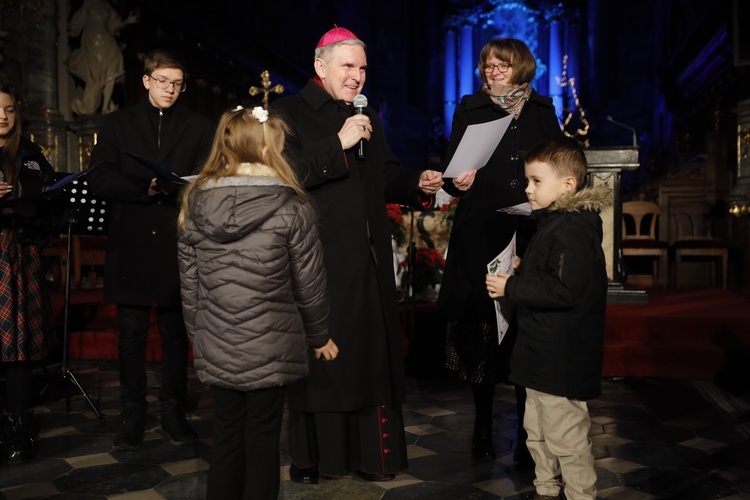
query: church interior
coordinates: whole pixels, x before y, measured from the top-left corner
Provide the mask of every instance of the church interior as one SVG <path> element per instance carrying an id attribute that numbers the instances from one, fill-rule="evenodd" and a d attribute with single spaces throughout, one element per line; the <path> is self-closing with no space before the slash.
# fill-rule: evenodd
<path id="1" fill-rule="evenodd" d="M 182 104 L 212 120 L 238 105 L 252 107 L 299 91 L 313 74 L 313 49 L 320 35 L 336 25 L 348 28 L 367 44 L 367 81 L 363 91 L 385 126 L 389 145 L 407 169 L 442 169 L 453 113 L 461 97 L 478 89 L 477 59 L 480 49 L 493 37 L 523 39 L 538 61 L 534 89 L 552 98 L 563 131 L 583 144 L 590 167 L 589 183 L 606 183 L 615 191 L 615 209 L 603 216 L 609 285 L 602 396 L 589 403 L 600 499 L 740 499 L 750 496 L 750 115 L 750 36 L 742 31 L 750 16 L 750 6 L 740 0 L 679 0 L 616 2 L 604 0 L 390 0 L 351 2 L 324 0 L 273 2 L 226 0 L 203 2 L 123 0 L 0 0 L 0 83 L 13 86 L 20 97 L 25 130 L 61 175 L 85 171 L 104 114 L 135 104 L 144 95 L 140 77 L 145 53 L 156 48 L 169 48 L 187 61 L 188 77 Z M 39 421 L 38 458 L 24 465 L 0 465 L 0 499 L 45 498 L 179 499 L 203 498 L 211 448 L 211 393 L 191 374 L 188 412 L 201 440 L 196 446 L 174 449 L 150 420 L 144 448 L 132 454 L 110 449 L 119 424 L 115 308 L 101 300 L 106 225 L 83 225 L 49 240 L 43 251 L 52 309 L 61 339 L 61 351 L 34 371 L 40 388 L 52 386 L 37 402 Z M 410 468 L 391 482 L 374 484 L 353 478 L 303 485 L 290 482 L 282 432 L 282 498 L 521 498 L 533 497 L 533 471 L 513 463 L 515 409 L 512 387 L 499 385 L 495 395 L 496 462 L 475 463 L 469 454 L 473 408 L 469 389 L 442 367 L 444 326 L 431 296 L 440 280 L 422 293 L 405 288 L 399 306 L 409 395 L 404 408 Z M 422 212 L 396 209 L 394 233 L 406 238 L 394 249 L 396 263 L 413 247 L 445 251 L 451 216 L 450 200 L 443 207 Z M 90 28 L 109 39 L 107 59 L 119 62 L 101 82 L 78 67 L 88 59 L 84 37 Z M 150 402 L 158 399 L 160 347 L 155 324 L 148 348 Z M 77 377 L 53 384 L 56 372 L 69 363 Z M 83 14 L 95 8 L 107 21 L 84 19 Z"/>

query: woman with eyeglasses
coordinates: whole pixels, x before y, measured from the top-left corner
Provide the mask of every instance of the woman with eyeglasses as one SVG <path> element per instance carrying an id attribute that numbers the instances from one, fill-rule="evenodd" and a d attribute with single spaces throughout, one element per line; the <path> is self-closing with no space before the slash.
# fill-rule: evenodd
<path id="1" fill-rule="evenodd" d="M 473 94 L 464 96 L 454 113 L 451 136 L 444 164 L 449 164 L 467 127 L 513 115 L 514 119 L 484 168 L 465 173 L 444 184 L 444 190 L 459 198 L 449 243 L 447 259 L 437 307 L 447 319 L 445 366 L 471 384 L 476 412 L 472 440 L 472 456 L 479 460 L 494 460 L 493 422 L 501 416 L 492 414 L 495 384 L 507 382 L 510 355 L 515 341 L 515 326 L 512 320 L 509 330 L 499 345 L 495 303 L 488 295 L 485 283 L 487 264 L 506 248 L 515 234 L 517 241 L 517 253 L 520 257 L 530 234 L 523 216 L 500 213 L 499 209 L 526 202 L 523 153 L 540 141 L 562 134 L 551 99 L 537 93 L 530 85 L 536 74 L 536 61 L 527 45 L 518 39 L 493 39 L 485 45 L 480 54 L 478 68 L 482 86 Z M 533 464 L 525 444 L 526 433 L 523 428 L 525 389 L 516 386 L 518 444 L 513 459 L 522 464 Z M 506 419 L 513 419 L 512 415 L 502 415 Z"/>

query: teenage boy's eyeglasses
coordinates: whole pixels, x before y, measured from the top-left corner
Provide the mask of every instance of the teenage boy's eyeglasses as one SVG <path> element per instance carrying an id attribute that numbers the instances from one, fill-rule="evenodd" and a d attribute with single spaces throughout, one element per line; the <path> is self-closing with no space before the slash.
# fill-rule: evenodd
<path id="1" fill-rule="evenodd" d="M 148 76 L 154 80 L 156 87 L 162 89 L 167 89 L 170 85 L 174 85 L 174 88 L 179 92 L 185 92 L 186 88 L 186 82 L 182 80 L 172 81 L 162 77 L 157 78 L 150 75 Z"/>

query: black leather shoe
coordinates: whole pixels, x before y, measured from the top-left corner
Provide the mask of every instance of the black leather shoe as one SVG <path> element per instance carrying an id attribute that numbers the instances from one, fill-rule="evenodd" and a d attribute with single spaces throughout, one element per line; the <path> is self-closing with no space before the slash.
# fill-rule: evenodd
<path id="1" fill-rule="evenodd" d="M 194 444 L 199 438 L 186 419 L 185 414 L 184 405 L 180 402 L 176 400 L 169 400 L 161 403 L 161 425 L 162 429 L 168 436 L 172 444 L 176 446 L 184 446 Z"/>
<path id="2" fill-rule="evenodd" d="M 26 409 L 19 412 L 11 412 L 5 411 L 2 416 L 2 433 L 0 439 L 0 449 L 2 453 L 0 461 L 6 462 L 10 464 L 22 463 L 32 459 L 35 454 L 36 448 L 36 443 L 35 434 L 33 430 L 33 410 Z"/>
<path id="3" fill-rule="evenodd" d="M 395 474 L 388 474 L 370 473 L 362 471 L 357 470 L 356 473 L 359 477 L 365 480 L 373 482 L 384 482 L 392 480 L 395 478 Z"/>
<path id="4" fill-rule="evenodd" d="M 317 484 L 319 480 L 319 469 L 317 464 L 310 467 L 304 467 L 306 468 L 299 467 L 292 463 L 290 466 L 289 471 L 290 479 L 295 482 L 303 484 Z"/>
<path id="5" fill-rule="evenodd" d="M 144 406 L 137 404 L 126 404 L 123 409 L 122 413 L 123 421 L 120 429 L 114 439 L 113 445 L 117 450 L 124 451 L 129 451 L 138 447 L 141 443 L 144 436 L 146 411 Z"/>
<path id="6" fill-rule="evenodd" d="M 472 440 L 472 447 L 471 454 L 474 459 L 484 461 L 495 461 L 496 456 L 492 440 L 492 433 L 491 429 L 481 428 L 476 428 Z"/>

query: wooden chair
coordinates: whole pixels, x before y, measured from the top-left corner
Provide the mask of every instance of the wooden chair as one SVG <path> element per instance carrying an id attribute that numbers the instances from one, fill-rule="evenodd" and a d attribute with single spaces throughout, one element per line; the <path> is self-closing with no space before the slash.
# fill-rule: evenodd
<path id="1" fill-rule="evenodd" d="M 671 247 L 674 251 L 675 271 L 675 285 L 678 289 L 680 285 L 680 279 L 683 275 L 682 266 L 686 258 L 695 260 L 697 259 L 710 260 L 712 265 L 710 269 L 712 281 L 716 285 L 716 263 L 720 268 L 722 289 L 727 289 L 728 256 L 729 250 L 727 243 L 712 236 L 710 229 L 705 223 L 706 215 L 683 212 L 671 214 L 677 231 L 677 236 Z"/>
<path id="2" fill-rule="evenodd" d="M 664 287 L 668 286 L 669 248 L 668 242 L 659 240 L 657 236 L 658 219 L 661 215 L 661 207 L 657 203 L 642 201 L 630 201 L 622 203 L 622 257 L 652 257 L 652 281 L 657 286 Z"/>
<path id="3" fill-rule="evenodd" d="M 84 281 L 84 269 L 89 268 L 85 281 L 92 287 L 96 285 L 96 268 L 104 266 L 106 247 L 106 236 L 73 235 L 71 246 L 71 287 L 81 287 Z M 52 286 L 56 288 L 64 286 L 66 277 L 67 243 L 67 236 L 58 236 L 50 239 L 47 245 L 42 249 L 41 254 L 52 276 Z"/>
<path id="4" fill-rule="evenodd" d="M 89 287 L 95 287 L 97 278 L 96 269 L 104 266 L 106 250 L 106 236 L 84 235 L 73 235 L 73 258 L 72 262 L 74 273 L 74 284 L 79 287 L 83 286 L 84 278 L 84 269 L 88 268 L 85 280 Z"/>
<path id="5" fill-rule="evenodd" d="M 67 251 L 67 236 L 57 236 L 50 239 L 47 243 L 41 250 L 42 264 L 46 272 L 50 275 L 51 279 L 50 283 L 52 287 L 59 288 L 64 285 L 66 276 L 65 273 L 66 269 Z"/>

